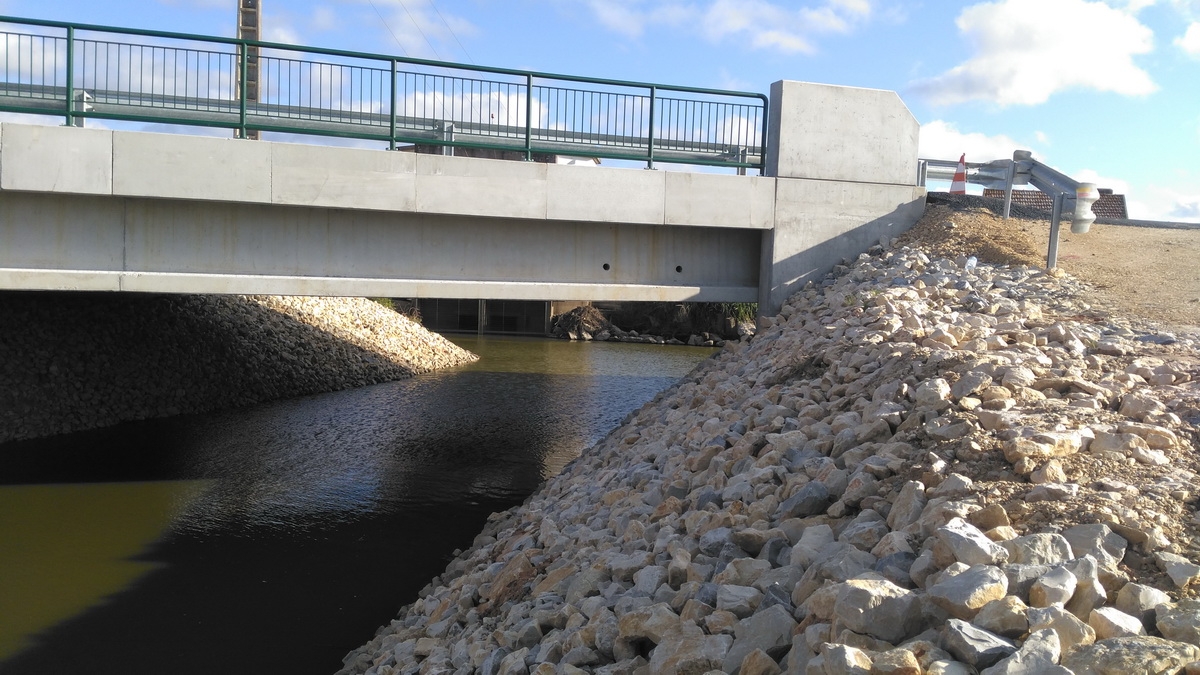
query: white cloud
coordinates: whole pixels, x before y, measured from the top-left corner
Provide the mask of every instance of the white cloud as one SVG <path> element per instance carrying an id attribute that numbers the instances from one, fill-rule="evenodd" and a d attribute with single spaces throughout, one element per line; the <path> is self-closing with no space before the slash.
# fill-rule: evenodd
<path id="1" fill-rule="evenodd" d="M 337 15 L 331 7 L 322 5 L 314 8 L 310 22 L 313 29 L 319 32 L 331 31 L 337 29 L 342 24 Z"/>
<path id="2" fill-rule="evenodd" d="M 273 22 L 265 27 L 262 38 L 264 41 L 281 43 L 295 45 L 300 45 L 304 44 L 300 35 L 294 27 L 283 23 Z"/>
<path id="3" fill-rule="evenodd" d="M 1042 131 L 1038 130 L 1034 132 L 1035 134 L 1035 138 L 1039 144 L 1044 145 L 1049 145 L 1049 138 L 1047 134 Z"/>
<path id="4" fill-rule="evenodd" d="M 957 17 L 956 26 L 973 47 L 974 55 L 964 63 L 940 75 L 915 83 L 914 89 L 935 104 L 946 105 L 975 100 L 992 101 L 1001 105 L 1037 105 L 1063 89 L 1082 88 L 1134 96 L 1149 94 L 1157 89 L 1149 74 L 1134 63 L 1133 57 L 1153 50 L 1153 32 L 1131 14 L 1100 2 L 1081 0 L 1003 0 L 969 6 Z"/>
<path id="5" fill-rule="evenodd" d="M 707 38 L 715 42 L 731 39 L 748 42 L 754 48 L 776 49 L 789 53 L 814 53 L 816 49 L 811 40 L 814 35 L 825 33 L 847 33 L 857 24 L 871 17 L 872 9 L 870 2 L 859 0 L 827 0 L 819 6 L 790 9 L 765 0 L 716 0 L 704 11 L 701 21 L 702 31 Z"/>
<path id="6" fill-rule="evenodd" d="M 733 41 L 759 49 L 769 49 L 789 53 L 812 53 L 817 50 L 811 39 L 820 34 L 849 32 L 873 15 L 872 0 L 825 0 L 797 8 L 769 0 L 704 0 L 698 4 L 667 0 L 587 0 L 587 4 L 602 25 L 629 38 L 638 38 L 651 25 L 696 26 L 702 36 L 714 43 Z"/>
<path id="7" fill-rule="evenodd" d="M 1116 4 L 1123 7 L 1127 11 L 1131 13 L 1136 13 L 1148 7 L 1155 5 L 1160 0 L 1123 0 L 1123 2 L 1117 2 Z"/>
<path id="8" fill-rule="evenodd" d="M 1129 183 L 1124 179 L 1108 177 L 1101 175 L 1093 169 L 1081 169 L 1070 176 L 1081 182 L 1089 182 L 1094 184 L 1099 188 L 1107 188 L 1112 189 L 1115 194 L 1120 194 L 1127 195 L 1131 192 Z"/>
<path id="9" fill-rule="evenodd" d="M 1146 203 L 1138 202 L 1136 212 L 1134 208 L 1134 204 L 1130 204 L 1130 216 L 1136 218 L 1182 222 L 1193 222 L 1200 223 L 1200 193 L 1194 192 L 1182 192 L 1168 188 L 1153 186 L 1146 191 Z"/>
<path id="10" fill-rule="evenodd" d="M 941 120 L 936 120 L 920 126 L 919 156 L 923 158 L 954 160 L 965 152 L 968 162 L 985 162 L 997 159 L 1011 159 L 1014 150 L 1023 149 L 1030 149 L 1028 144 L 1022 144 L 1004 135 L 989 136 L 978 132 L 961 132 L 951 123 Z"/>
<path id="11" fill-rule="evenodd" d="M 11 123 L 44 126 L 62 126 L 65 118 L 61 115 L 39 115 L 22 113 L 0 112 L 0 123 Z"/>
<path id="12" fill-rule="evenodd" d="M 1185 52 L 1194 57 L 1200 57 L 1200 21 L 1190 23 L 1185 34 L 1175 39 L 1174 44 L 1181 48 Z"/>
<path id="13" fill-rule="evenodd" d="M 374 8 L 365 0 L 342 0 L 361 5 L 369 12 L 368 16 L 373 25 L 379 26 L 390 43 L 393 36 L 408 56 L 453 61 L 470 60 L 463 47 L 457 42 L 478 31 L 471 22 L 446 10 L 439 10 L 428 0 L 374 0 Z M 387 26 L 380 26 L 375 7 L 383 16 Z"/>
<path id="14" fill-rule="evenodd" d="M 675 25 L 685 21 L 694 13 L 691 7 L 677 3 L 653 3 L 635 2 L 619 2 L 612 0 L 588 0 L 588 5 L 599 21 L 608 28 L 629 38 L 639 37 L 648 25 L 655 24 Z"/>
<path id="15" fill-rule="evenodd" d="M 232 12 L 235 6 L 225 0 L 158 0 L 159 4 L 170 6 L 183 7 L 190 7 L 202 9 L 226 9 Z"/>

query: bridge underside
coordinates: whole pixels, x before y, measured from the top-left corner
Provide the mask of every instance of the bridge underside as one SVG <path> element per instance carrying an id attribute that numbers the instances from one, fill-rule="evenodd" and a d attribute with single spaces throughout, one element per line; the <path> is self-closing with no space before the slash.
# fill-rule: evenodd
<path id="1" fill-rule="evenodd" d="M 758 299 L 763 230 L 542 220 L 129 197 L 121 198 L 32 192 L 0 191 L 0 288 L 19 290 L 58 290 L 515 299 L 697 301 L 752 302 Z"/>

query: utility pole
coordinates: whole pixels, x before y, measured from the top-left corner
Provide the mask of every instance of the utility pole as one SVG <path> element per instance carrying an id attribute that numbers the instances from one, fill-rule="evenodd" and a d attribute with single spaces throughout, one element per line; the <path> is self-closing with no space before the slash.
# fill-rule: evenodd
<path id="1" fill-rule="evenodd" d="M 260 40 L 261 14 L 261 0 L 238 0 L 237 29 L 237 39 Z M 244 70 L 246 79 L 245 86 L 245 95 L 246 103 L 259 102 L 259 75 L 260 69 L 259 50 L 258 46 L 247 46 L 245 52 L 246 66 Z M 245 138 L 258 141 L 260 132 L 252 129 L 246 131 Z M 236 79 L 237 92 L 241 92 L 241 75 L 243 71 L 239 66 Z M 242 137 L 239 129 L 234 135 Z"/>

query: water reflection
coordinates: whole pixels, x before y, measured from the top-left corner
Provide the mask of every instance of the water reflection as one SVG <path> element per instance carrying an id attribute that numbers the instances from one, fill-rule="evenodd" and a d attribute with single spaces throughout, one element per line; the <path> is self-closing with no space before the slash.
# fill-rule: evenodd
<path id="1" fill-rule="evenodd" d="M 708 351 L 645 345 L 578 344 L 539 340 L 465 338 L 460 343 L 485 357 L 479 364 L 384 385 L 272 403 L 238 411 L 138 423 L 62 437 L 0 446 L 0 514 L 0 580 L 0 643 L 13 652 L 22 638 L 37 633 L 28 649 L 0 664 L 0 673 L 36 673 L 72 668 L 92 673 L 158 672 L 166 662 L 174 672 L 334 672 L 345 652 L 364 641 L 444 565 L 451 550 L 467 546 L 488 514 L 516 503 L 634 409 L 689 370 Z M 46 483 L 84 483 L 61 488 L 107 492 L 130 512 L 92 508 L 94 538 L 108 543 L 91 557 L 74 555 L 71 545 L 43 543 L 82 541 L 72 517 L 52 518 L 47 504 L 62 499 Z M 26 547 L 11 548 L 9 527 L 35 531 Z M 48 584 L 63 599 L 37 610 Z M 45 545 L 44 558 L 77 560 L 44 565 L 29 550 Z M 125 481 L 125 485 L 99 486 L 99 481 Z M 88 579 L 78 589 L 70 579 Z"/>

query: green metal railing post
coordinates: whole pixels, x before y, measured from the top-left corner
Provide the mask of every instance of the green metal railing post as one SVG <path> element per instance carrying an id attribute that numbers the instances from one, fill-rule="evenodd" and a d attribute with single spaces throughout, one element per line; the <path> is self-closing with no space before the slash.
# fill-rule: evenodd
<path id="1" fill-rule="evenodd" d="M 69 26 L 66 33 L 66 79 L 65 83 L 66 93 L 66 107 L 65 122 L 66 126 L 74 126 L 74 28 Z"/>
<path id="2" fill-rule="evenodd" d="M 525 147 L 526 161 L 532 161 L 532 103 L 533 97 L 532 93 L 533 85 L 533 74 L 527 74 L 526 79 L 527 96 L 526 97 L 526 109 L 525 114 L 526 118 L 525 131 Z"/>
<path id="3" fill-rule="evenodd" d="M 654 169 L 654 154 L 655 122 L 656 98 L 657 86 L 650 86 L 650 93 L 649 120 L 648 147 L 648 158 L 647 169 Z"/>
<path id="4" fill-rule="evenodd" d="M 763 104 L 763 108 L 761 136 L 759 142 L 760 152 L 759 165 L 760 175 L 766 175 L 767 165 L 770 103 L 769 98 L 761 95 L 759 97 Z"/>
<path id="5" fill-rule="evenodd" d="M 397 73 L 397 63 L 395 59 L 391 60 L 390 98 L 389 149 L 396 150 L 396 138 L 397 116 L 396 108 L 397 104 L 397 89 L 396 85 Z"/>
<path id="6" fill-rule="evenodd" d="M 239 70 L 240 74 L 239 81 L 239 137 L 244 139 L 247 138 L 247 94 L 248 89 L 247 85 L 248 67 L 248 43 L 242 40 L 239 44 Z"/>

